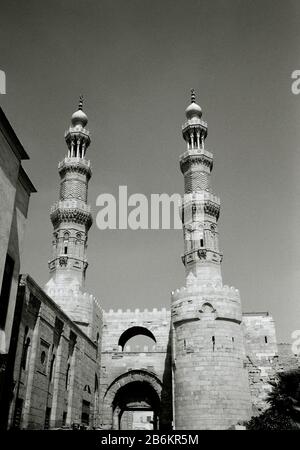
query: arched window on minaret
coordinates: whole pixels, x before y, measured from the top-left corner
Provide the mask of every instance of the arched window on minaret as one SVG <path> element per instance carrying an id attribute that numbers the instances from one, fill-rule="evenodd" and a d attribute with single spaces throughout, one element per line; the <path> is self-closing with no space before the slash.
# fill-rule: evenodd
<path id="1" fill-rule="evenodd" d="M 82 256 L 81 255 L 81 245 L 80 245 L 82 240 L 82 236 L 80 232 L 76 233 L 75 246 L 75 252 L 78 257 Z"/>
<path id="2" fill-rule="evenodd" d="M 65 232 L 63 238 L 63 252 L 64 254 L 68 254 L 69 238 L 70 236 L 68 232 Z"/>

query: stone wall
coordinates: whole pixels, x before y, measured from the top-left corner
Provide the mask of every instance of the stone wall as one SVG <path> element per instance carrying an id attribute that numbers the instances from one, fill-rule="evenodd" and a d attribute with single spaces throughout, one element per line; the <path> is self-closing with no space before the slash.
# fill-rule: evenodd
<path id="1" fill-rule="evenodd" d="M 29 158 L 22 146 L 3 112 L 0 107 L 0 231 L 0 317 L 1 321 L 0 328 L 0 428 L 5 429 L 7 424 L 8 404 L 8 399 L 6 391 L 6 385 L 11 372 L 13 362 L 9 362 L 8 358 L 15 307 L 21 258 L 29 200 L 31 194 L 35 189 L 22 167 L 21 161 Z"/>
<path id="2" fill-rule="evenodd" d="M 258 415 L 268 407 L 267 397 L 272 388 L 269 382 L 275 380 L 277 372 L 286 371 L 300 367 L 300 357 L 292 354 L 291 344 L 277 344 L 274 319 L 267 312 L 262 313 L 243 313 L 243 322 L 245 341 L 247 356 L 247 365 L 252 403 L 252 415 Z"/>
<path id="3" fill-rule="evenodd" d="M 209 284 L 203 285 L 196 284 L 176 290 L 172 296 L 172 324 L 174 328 L 174 343 L 172 348 L 174 365 L 174 379 L 175 425 L 176 429 L 226 429 L 250 417 L 250 395 L 248 381 L 248 376 L 245 365 L 245 352 L 243 332 L 241 325 L 242 318 L 239 293 L 237 289 L 226 286 Z"/>
<path id="4" fill-rule="evenodd" d="M 3 112 L 0 107 L 0 208 L 1 212 L 0 217 L 0 291 L 2 283 L 6 258 L 7 253 L 13 259 L 14 263 L 13 278 L 10 291 L 10 295 L 6 315 L 5 326 L 0 331 L 0 354 L 7 354 L 9 347 L 12 323 L 17 289 L 20 264 L 20 256 L 22 248 L 30 194 L 35 191 L 35 189 L 21 166 L 22 159 L 28 159 L 28 156 L 19 141 Z"/>
<path id="5" fill-rule="evenodd" d="M 44 292 L 29 276 L 23 275 L 21 279 L 18 294 L 19 315 L 20 321 L 14 325 L 16 343 L 15 354 L 15 363 L 11 396 L 12 394 L 9 423 L 10 428 L 17 427 L 25 429 L 38 429 L 58 427 L 86 421 L 82 416 L 83 402 L 89 411 L 88 422 L 90 426 L 97 426 L 99 401 L 98 397 L 99 391 L 100 363 L 99 350 L 96 344 L 89 339 Z"/>
<path id="6" fill-rule="evenodd" d="M 111 310 L 104 313 L 103 326 L 100 388 L 101 418 L 103 425 L 107 427 L 112 426 L 112 417 L 113 413 L 111 404 L 107 405 L 104 400 L 106 397 L 110 388 L 117 378 L 131 371 L 141 371 L 145 375 L 140 375 L 141 382 L 149 373 L 150 377 L 154 376 L 158 379 L 162 386 L 161 397 L 162 406 L 161 407 L 162 413 L 160 419 L 160 424 L 161 428 L 167 428 L 171 426 L 172 417 L 171 382 L 170 334 L 170 312 L 165 309 L 160 310 L 154 309 L 141 311 L 137 309 L 133 311 L 129 310 L 124 311 L 120 309 L 116 311 Z M 134 328 L 141 335 L 144 331 L 133 327 L 139 327 L 152 333 L 156 341 L 154 347 L 149 350 L 142 352 L 136 352 L 123 350 L 119 344 L 119 340 L 123 333 Z"/>
<path id="7" fill-rule="evenodd" d="M 266 399 L 271 389 L 271 385 L 267 382 L 273 379 L 274 375 L 274 370 L 273 366 L 278 354 L 274 319 L 266 312 L 261 313 L 243 313 L 243 324 L 245 343 L 247 358 L 247 366 L 249 378 L 249 382 L 252 404 L 252 414 L 257 415 L 267 407 Z"/>

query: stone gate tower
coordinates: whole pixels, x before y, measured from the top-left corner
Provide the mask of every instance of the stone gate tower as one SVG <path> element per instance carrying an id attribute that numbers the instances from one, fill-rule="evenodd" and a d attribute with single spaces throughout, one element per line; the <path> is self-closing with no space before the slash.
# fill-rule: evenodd
<path id="1" fill-rule="evenodd" d="M 210 179 L 213 163 L 213 154 L 205 148 L 205 140 L 207 136 L 207 123 L 203 121 L 201 108 L 195 101 L 195 94 L 192 89 L 191 103 L 186 110 L 186 121 L 182 128 L 183 135 L 187 148 L 180 158 L 180 166 L 184 177 L 185 189 L 181 208 L 184 236 L 184 254 L 182 258 L 186 272 L 186 286 L 172 293 L 173 364 L 174 376 L 174 424 L 176 429 L 226 429 L 242 420 L 248 419 L 250 414 L 250 397 L 247 370 L 245 366 L 245 352 L 242 327 L 242 315 L 239 291 L 222 284 L 221 266 L 222 256 L 220 251 L 217 225 L 220 209 L 220 200 L 212 192 Z"/>
<path id="2" fill-rule="evenodd" d="M 85 291 L 85 275 L 88 264 L 87 259 L 87 246 L 88 232 L 92 224 L 92 218 L 90 207 L 87 203 L 88 189 L 88 183 L 91 177 L 91 167 L 90 162 L 85 156 L 90 143 L 90 133 L 86 126 L 88 122 L 87 115 L 82 111 L 83 101 L 81 96 L 78 109 L 72 116 L 71 125 L 65 133 L 65 140 L 68 148 L 66 157 L 59 163 L 58 168 L 61 181 L 60 185 L 59 200 L 52 206 L 50 215 L 53 226 L 52 251 L 52 257 L 49 263 L 50 279 L 46 285 L 45 290 L 68 315 L 78 325 L 91 337 L 98 342 L 100 338 L 100 326 L 102 322 L 102 312 L 97 299 Z"/>

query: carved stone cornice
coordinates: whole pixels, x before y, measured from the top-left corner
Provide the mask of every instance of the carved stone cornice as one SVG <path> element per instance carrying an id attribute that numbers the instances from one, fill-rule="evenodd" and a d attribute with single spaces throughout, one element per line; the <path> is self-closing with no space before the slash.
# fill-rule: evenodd
<path id="1" fill-rule="evenodd" d="M 185 254 L 181 256 L 182 261 L 185 266 L 192 263 L 199 262 L 207 263 L 208 262 L 210 263 L 219 265 L 222 261 L 223 257 L 223 254 L 210 249 L 204 248 L 196 248 L 191 251 L 185 252 Z"/>
<path id="2" fill-rule="evenodd" d="M 192 154 L 188 154 L 182 155 L 181 159 L 180 160 L 180 167 L 183 174 L 187 172 L 192 166 L 198 165 L 202 165 L 210 169 L 210 171 L 212 170 L 213 166 L 213 159 L 204 153 L 194 153 Z"/>
<path id="3" fill-rule="evenodd" d="M 209 216 L 216 218 L 216 220 L 218 220 L 220 212 L 220 203 L 214 202 L 215 201 L 208 199 L 207 199 L 200 201 L 196 201 L 187 203 L 183 203 L 183 204 L 181 208 L 181 213 L 182 215 L 184 210 L 184 217 L 190 208 L 195 208 L 195 217 L 199 214 L 206 214 Z M 191 215 L 193 214 L 192 212 Z"/>
<path id="4" fill-rule="evenodd" d="M 84 158 L 69 157 L 60 162 L 58 166 L 59 173 L 61 178 L 65 177 L 66 172 L 75 172 L 83 174 L 87 176 L 87 182 L 91 177 L 92 173 L 90 165 L 90 161 L 83 159 Z"/>
<path id="5" fill-rule="evenodd" d="M 93 221 L 91 213 L 89 208 L 81 208 L 81 207 L 61 205 L 64 202 L 57 202 L 57 204 L 52 207 L 50 216 L 53 226 L 56 227 L 62 222 L 69 222 L 78 223 L 86 226 L 87 230 L 89 229 Z"/>

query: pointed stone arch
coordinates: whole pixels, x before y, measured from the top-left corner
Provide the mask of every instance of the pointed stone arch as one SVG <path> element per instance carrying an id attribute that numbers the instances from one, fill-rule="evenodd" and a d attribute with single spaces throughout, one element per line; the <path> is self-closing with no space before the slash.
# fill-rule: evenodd
<path id="1" fill-rule="evenodd" d="M 105 427 L 109 426 L 110 427 L 115 428 L 114 421 L 114 417 L 120 413 L 119 405 L 114 404 L 114 401 L 119 391 L 131 383 L 143 383 L 147 384 L 149 388 L 151 388 L 157 397 L 158 401 L 161 402 L 162 383 L 156 375 L 146 370 L 140 369 L 141 370 L 132 370 L 125 373 L 116 378 L 108 387 L 104 395 L 103 402 L 104 411 L 106 412 L 104 420 Z"/>
<path id="2" fill-rule="evenodd" d="M 125 346 L 129 339 L 138 335 L 143 335 L 148 337 L 154 341 L 156 344 L 156 339 L 152 332 L 147 328 L 146 327 L 138 326 L 134 326 L 125 330 L 121 335 L 117 344 L 121 347 L 123 352 Z"/>

